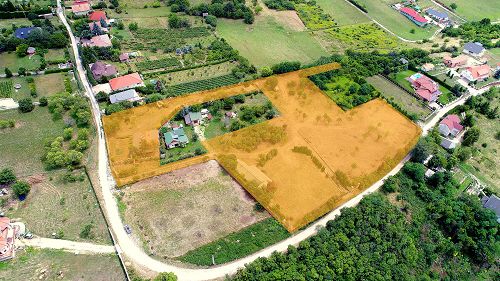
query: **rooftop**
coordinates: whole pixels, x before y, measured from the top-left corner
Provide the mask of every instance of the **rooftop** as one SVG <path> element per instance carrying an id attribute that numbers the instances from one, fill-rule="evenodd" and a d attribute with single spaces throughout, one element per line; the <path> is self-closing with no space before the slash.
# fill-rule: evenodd
<path id="1" fill-rule="evenodd" d="M 460 119 L 458 115 L 454 114 L 451 114 L 447 116 L 439 123 L 446 125 L 450 130 L 455 129 L 459 131 L 460 131 L 464 128 L 463 127 L 460 123 Z"/>
<path id="2" fill-rule="evenodd" d="M 85 3 L 85 2 L 83 3 L 77 3 L 73 4 L 71 8 L 73 13 L 77 13 L 86 12 L 91 10 L 91 7 L 89 3 Z"/>
<path id="3" fill-rule="evenodd" d="M 417 12 L 411 8 L 405 7 L 404 7 L 400 9 L 401 12 L 408 15 L 412 17 L 415 21 L 423 23 L 427 23 L 428 21 Z"/>
<path id="4" fill-rule="evenodd" d="M 89 20 L 94 21 L 101 21 L 99 20 L 104 19 L 106 21 L 107 19 L 105 11 L 93 11 L 93 12 L 89 14 Z"/>
<path id="5" fill-rule="evenodd" d="M 464 49 L 470 52 L 471 53 L 475 54 L 479 54 L 484 51 L 484 48 L 481 43 L 475 42 L 469 42 L 464 45 Z"/>
<path id="6" fill-rule="evenodd" d="M 135 90 L 134 89 L 130 89 L 125 91 L 123 91 L 109 96 L 110 100 L 110 101 L 112 104 L 124 101 L 131 100 L 139 98 L 139 96 Z"/>
<path id="7" fill-rule="evenodd" d="M 131 74 L 130 74 L 111 79 L 109 82 L 110 85 L 112 90 L 118 90 L 135 86 L 135 85 L 143 83 L 143 81 L 141 77 L 138 73 L 133 73 Z"/>

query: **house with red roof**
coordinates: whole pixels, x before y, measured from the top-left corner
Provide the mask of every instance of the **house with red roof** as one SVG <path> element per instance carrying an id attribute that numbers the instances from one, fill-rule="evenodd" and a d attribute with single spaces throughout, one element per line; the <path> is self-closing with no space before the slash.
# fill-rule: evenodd
<path id="1" fill-rule="evenodd" d="M 88 47 L 101 47 L 99 48 L 108 47 L 112 47 L 112 43 L 108 35 L 106 34 L 102 35 L 100 35 L 92 37 L 90 40 L 86 39 L 81 39 L 81 42 L 83 46 Z"/>
<path id="2" fill-rule="evenodd" d="M 113 92 L 114 91 L 120 91 L 137 87 L 140 87 L 145 85 L 141 77 L 138 73 L 133 73 L 131 74 L 130 74 L 114 78 L 109 81 L 110 86 Z"/>
<path id="3" fill-rule="evenodd" d="M 98 10 L 100 11 L 93 11 L 93 12 L 89 14 L 89 20 L 94 21 L 101 21 L 101 19 L 102 19 L 107 22 L 108 20 L 105 11 Z"/>
<path id="4" fill-rule="evenodd" d="M 485 80 L 490 77 L 491 70 L 489 66 L 490 65 L 485 64 L 483 65 L 468 67 L 464 70 L 461 73 L 461 77 L 469 81 L 470 82 L 481 81 Z"/>
<path id="5" fill-rule="evenodd" d="M 92 10 L 90 4 L 87 2 L 83 2 L 79 3 L 74 3 L 71 8 L 72 9 L 72 13 L 76 16 L 84 16 L 88 15 L 91 11 Z"/>
<path id="6" fill-rule="evenodd" d="M 432 102 L 436 101 L 441 93 L 439 89 L 439 84 L 438 84 L 428 77 L 420 73 L 416 73 L 411 76 L 405 79 L 409 81 L 418 96 L 425 100 L 425 101 Z"/>
<path id="7" fill-rule="evenodd" d="M 411 8 L 405 7 L 404 7 L 399 10 L 401 14 L 402 14 L 416 24 L 421 27 L 425 26 L 428 22 L 428 20 L 421 16 L 418 12 Z"/>
<path id="8" fill-rule="evenodd" d="M 464 65 L 467 64 L 468 60 L 468 57 L 464 55 L 461 55 L 453 58 L 449 56 L 445 56 L 443 59 L 443 63 L 448 67 L 453 68 L 459 67 Z"/>
<path id="9" fill-rule="evenodd" d="M 439 127 L 439 132 L 444 136 L 448 136 L 450 135 L 454 137 L 458 135 L 464 128 L 460 123 L 460 119 L 458 115 L 454 114 L 452 114 L 447 116 L 440 122 Z"/>

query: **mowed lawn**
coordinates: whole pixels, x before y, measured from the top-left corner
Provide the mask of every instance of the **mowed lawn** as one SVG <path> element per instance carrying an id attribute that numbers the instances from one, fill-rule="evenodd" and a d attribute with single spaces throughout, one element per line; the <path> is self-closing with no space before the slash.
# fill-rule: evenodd
<path id="1" fill-rule="evenodd" d="M 64 123 L 62 120 L 52 121 L 51 115 L 46 107 L 35 107 L 34 111 L 27 113 L 21 113 L 17 110 L 0 111 L 0 119 L 12 119 L 16 120 L 16 128 L 0 130 L 0 168 L 8 167 L 12 167 L 18 176 L 26 176 L 42 172 L 44 171 L 42 163 L 40 159 L 44 153 L 44 140 L 61 136 L 64 128 Z"/>
<path id="2" fill-rule="evenodd" d="M 457 4 L 457 8 L 455 12 L 459 15 L 464 17 L 469 20 L 480 20 L 484 18 L 489 18 L 493 21 L 500 21 L 500 2 L 497 0 L 441 0 L 445 4 L 449 7 L 453 3 Z"/>
<path id="3" fill-rule="evenodd" d="M 420 100 L 418 100 L 413 96 L 404 91 L 389 81 L 379 76 L 367 77 L 367 81 L 372 85 L 386 98 L 394 102 L 410 113 L 417 115 L 421 119 L 423 119 L 431 113 L 431 110 L 426 107 Z"/>
<path id="4" fill-rule="evenodd" d="M 356 0 L 361 4 L 365 5 L 369 13 L 368 14 L 391 31 L 403 38 L 410 40 L 420 40 L 431 37 L 437 29 L 435 26 L 424 28 L 418 26 L 397 11 L 390 7 L 390 4 L 397 2 L 393 0 Z M 418 1 L 422 9 L 429 6 L 430 2 L 428 1 Z M 414 33 L 410 32 L 414 29 Z"/>
<path id="5" fill-rule="evenodd" d="M 15 259 L 0 263 L 0 280 L 99 280 L 120 281 L 126 279 L 120 265 L 118 257 L 114 254 L 106 255 L 84 255 L 65 252 L 60 250 L 36 249 L 29 247 L 18 251 L 17 250 Z M 45 274 L 41 274 L 41 270 L 45 270 Z M 62 276 L 58 275 L 62 271 Z"/>
<path id="6" fill-rule="evenodd" d="M 271 17 L 266 16 L 264 17 L 257 17 L 253 25 L 248 25 L 240 21 L 219 19 L 217 28 L 217 32 L 236 49 L 253 64 L 258 67 L 269 66 L 284 61 L 299 61 L 303 63 L 310 63 L 322 56 L 329 55 L 312 36 L 311 33 L 294 31 L 287 29 L 279 24 Z"/>
<path id="7" fill-rule="evenodd" d="M 48 74 L 44 75 L 34 76 L 34 79 L 38 96 L 49 96 L 53 94 L 63 92 L 65 91 L 64 80 L 64 74 L 60 73 L 54 73 L 52 74 Z"/>
<path id="8" fill-rule="evenodd" d="M 24 67 L 27 71 L 33 71 L 38 69 L 40 65 L 40 56 L 36 55 L 31 57 L 27 56 L 23 57 L 18 57 L 15 52 L 9 53 L 0 53 L 0 74 L 4 74 L 6 67 L 10 69 L 13 73 L 17 73 L 20 67 Z"/>
<path id="9" fill-rule="evenodd" d="M 341 26 L 346 25 L 356 24 L 369 22 L 371 21 L 364 13 L 360 11 L 344 0 L 317 0 L 316 2 L 326 13 L 331 15 L 336 23 Z"/>
<path id="10" fill-rule="evenodd" d="M 9 29 L 13 27 L 12 26 L 13 24 L 17 26 L 17 27 L 26 26 L 30 26 L 33 24 L 26 18 L 17 18 L 15 19 L 4 19 L 0 20 L 0 29 L 5 28 Z"/>

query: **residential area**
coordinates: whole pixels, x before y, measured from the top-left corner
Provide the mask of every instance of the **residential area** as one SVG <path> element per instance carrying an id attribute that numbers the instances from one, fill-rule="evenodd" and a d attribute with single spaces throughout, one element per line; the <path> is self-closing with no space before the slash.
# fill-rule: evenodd
<path id="1" fill-rule="evenodd" d="M 499 144 L 500 66 L 500 6 L 489 0 L 170 0 L 166 1 L 96 0 L 0 0 L 0 280 L 328 280 L 496 280 L 499 271 L 500 195 Z"/>

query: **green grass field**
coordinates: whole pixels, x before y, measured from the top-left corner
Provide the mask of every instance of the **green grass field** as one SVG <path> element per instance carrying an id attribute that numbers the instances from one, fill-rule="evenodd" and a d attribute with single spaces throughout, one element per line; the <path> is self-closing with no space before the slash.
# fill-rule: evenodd
<path id="1" fill-rule="evenodd" d="M 326 13 L 331 15 L 336 23 L 341 26 L 346 25 L 357 24 L 370 22 L 370 19 L 363 13 L 348 3 L 344 0 L 317 0 L 316 2 Z"/>
<path id="2" fill-rule="evenodd" d="M 0 53 L 0 74 L 5 74 L 5 67 L 9 68 L 12 72 L 16 73 L 20 67 L 23 67 L 27 70 L 37 70 L 40 65 L 40 56 L 35 55 L 31 57 L 27 56 L 21 58 L 17 56 L 15 52 L 10 53 Z"/>
<path id="3" fill-rule="evenodd" d="M 361 4 L 365 5 L 368 11 L 370 16 L 399 36 L 409 40 L 420 40 L 431 37 L 437 29 L 435 26 L 424 28 L 419 27 L 397 11 L 391 8 L 390 4 L 397 2 L 392 0 L 356 0 Z M 420 1 L 418 2 L 422 9 L 430 5 L 430 1 Z M 412 30 L 416 31 L 413 33 L 410 31 Z"/>
<path id="4" fill-rule="evenodd" d="M 17 26 L 17 27 L 26 26 L 30 26 L 33 24 L 26 18 L 17 18 L 15 19 L 4 19 L 0 20 L 0 29 L 5 28 L 9 29 L 13 27 L 12 26 L 13 24 Z"/>
<path id="5" fill-rule="evenodd" d="M 357 51 L 369 51 L 378 50 L 383 52 L 394 51 L 399 45 L 399 41 L 396 37 L 389 34 L 373 23 L 369 24 L 362 24 L 343 26 L 337 29 L 326 30 L 325 33 L 332 37 L 334 40 L 338 40 L 343 46 L 344 49 L 351 49 Z"/>
<path id="6" fill-rule="evenodd" d="M 313 37 L 307 32 L 300 32 L 289 30 L 280 25 L 271 17 L 257 17 L 253 25 L 249 25 L 245 24 L 241 21 L 219 19 L 217 28 L 217 32 L 245 57 L 249 59 L 251 63 L 258 67 L 269 66 L 284 61 L 300 61 L 303 63 L 309 63 L 322 56 L 328 55 L 327 53 Z"/>
<path id="7" fill-rule="evenodd" d="M 44 139 L 52 139 L 63 134 L 64 122 L 60 120 L 53 122 L 50 114 L 46 108 L 35 107 L 34 111 L 27 113 L 20 113 L 16 110 L 0 111 L 0 119 L 12 119 L 16 120 L 18 124 L 16 128 L 4 130 L 0 131 L 0 163 L 0 168 L 7 167 L 12 167 L 18 176 L 26 176 L 43 172 L 44 168 L 40 159 L 43 155 L 44 151 Z"/>
<path id="8" fill-rule="evenodd" d="M 246 256 L 284 239 L 290 236 L 287 230 L 282 227 L 274 218 L 269 218 L 220 239 L 188 252 L 188 253 L 180 258 L 181 261 L 198 265 L 212 265 L 212 255 L 214 255 L 215 263 L 220 264 L 226 263 Z"/>
<path id="9" fill-rule="evenodd" d="M 394 102 L 410 113 L 416 114 L 421 120 L 431 113 L 431 110 L 424 106 L 422 101 L 418 100 L 413 96 L 409 94 L 385 79 L 379 76 L 367 77 L 367 81 L 372 85 L 386 98 Z"/>
<path id="10" fill-rule="evenodd" d="M 54 73 L 50 74 L 35 76 L 33 77 L 35 82 L 36 87 L 38 96 L 49 96 L 56 93 L 65 92 L 64 80 L 65 76 L 63 73 Z"/>
<path id="11" fill-rule="evenodd" d="M 60 250 L 36 249 L 29 247 L 22 250 L 18 250 L 15 258 L 9 261 L 0 262 L 0 280 L 98 280 L 121 281 L 126 279 L 120 265 L 117 255 L 78 255 L 66 252 Z M 40 272 L 46 270 L 44 274 Z M 62 276 L 58 275 L 62 271 Z"/>
<path id="12" fill-rule="evenodd" d="M 455 12 L 459 15 L 464 17 L 469 20 L 480 20 L 483 18 L 489 18 L 493 21 L 500 21 L 500 2 L 493 0 L 476 0 L 472 1 L 468 0 L 440 0 L 449 7 L 450 4 L 454 3 L 458 6 Z"/>

